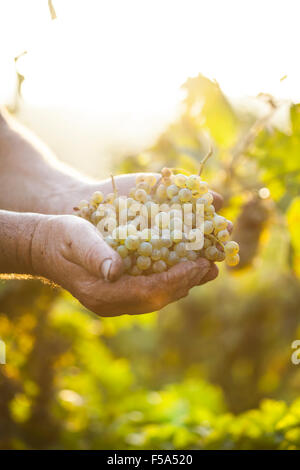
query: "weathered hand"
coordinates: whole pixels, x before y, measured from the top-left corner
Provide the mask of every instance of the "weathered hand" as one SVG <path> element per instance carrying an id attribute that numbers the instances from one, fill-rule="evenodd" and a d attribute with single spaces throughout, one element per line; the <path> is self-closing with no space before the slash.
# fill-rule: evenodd
<path id="1" fill-rule="evenodd" d="M 42 216 L 35 230 L 32 242 L 31 253 L 33 270 L 33 274 L 47 278 L 71 292 L 85 307 L 102 316 L 112 316 L 124 314 L 138 314 L 150 312 L 161 308 L 166 305 L 187 295 L 192 287 L 214 279 L 217 274 L 217 268 L 210 262 L 201 258 L 194 262 L 180 263 L 164 273 L 133 277 L 128 275 L 122 275 L 123 270 L 122 261 L 118 254 L 105 243 L 97 229 L 87 221 L 71 215 Z"/>

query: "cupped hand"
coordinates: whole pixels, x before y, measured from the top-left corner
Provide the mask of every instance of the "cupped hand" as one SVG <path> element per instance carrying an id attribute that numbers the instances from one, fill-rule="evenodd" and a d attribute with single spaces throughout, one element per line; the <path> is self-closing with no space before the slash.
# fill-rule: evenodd
<path id="1" fill-rule="evenodd" d="M 93 225 L 82 219 L 72 215 L 42 216 L 35 230 L 32 242 L 31 251 L 33 274 L 46 278 L 66 289 L 86 307 L 97 314 L 104 316 L 114 316 L 124 314 L 138 314 L 150 312 L 160 309 L 166 305 L 187 295 L 191 288 L 214 279 L 217 275 L 217 267 L 206 259 L 200 258 L 194 262 L 180 263 L 164 273 L 135 277 L 123 274 L 123 266 L 121 257 L 110 247 L 106 244 L 101 235 Z"/>

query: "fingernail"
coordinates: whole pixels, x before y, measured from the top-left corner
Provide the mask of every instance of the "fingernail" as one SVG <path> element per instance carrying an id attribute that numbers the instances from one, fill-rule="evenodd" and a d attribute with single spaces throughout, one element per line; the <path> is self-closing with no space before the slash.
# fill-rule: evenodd
<path id="1" fill-rule="evenodd" d="M 106 281 L 109 280 L 109 276 L 112 264 L 112 260 L 110 259 L 106 259 L 102 262 L 101 267 L 101 269 L 103 276 Z"/>

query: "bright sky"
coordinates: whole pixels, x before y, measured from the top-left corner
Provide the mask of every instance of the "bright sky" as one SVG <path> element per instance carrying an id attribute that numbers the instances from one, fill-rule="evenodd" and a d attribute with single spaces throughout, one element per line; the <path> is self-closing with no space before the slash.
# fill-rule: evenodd
<path id="1" fill-rule="evenodd" d="M 256 94 L 261 91 L 268 92 L 281 97 L 300 101 L 299 30 L 300 3 L 296 0 L 115 0 L 52 0 L 59 19 L 51 22 L 47 0 L 0 0 L 0 102 L 5 100 L 14 83 L 14 57 L 25 50 L 29 53 L 19 61 L 19 71 L 26 76 L 23 89 L 24 98 L 29 105 L 43 107 L 52 106 L 67 109 L 83 109 L 87 115 L 117 116 L 126 113 L 133 119 L 146 124 L 166 120 L 173 114 L 179 99 L 179 88 L 186 78 L 201 73 L 218 81 L 225 92 L 233 98 Z M 279 82 L 285 74 L 288 79 Z"/>

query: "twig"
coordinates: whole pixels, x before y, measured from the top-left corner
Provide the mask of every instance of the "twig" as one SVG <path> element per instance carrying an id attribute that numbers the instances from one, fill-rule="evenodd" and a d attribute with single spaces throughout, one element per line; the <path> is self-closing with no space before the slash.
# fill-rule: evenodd
<path id="1" fill-rule="evenodd" d="M 204 166 L 206 162 L 211 156 L 213 152 L 213 151 L 211 144 L 208 152 L 201 161 L 200 163 L 198 175 L 201 176 L 201 174 L 203 170 Z"/>

